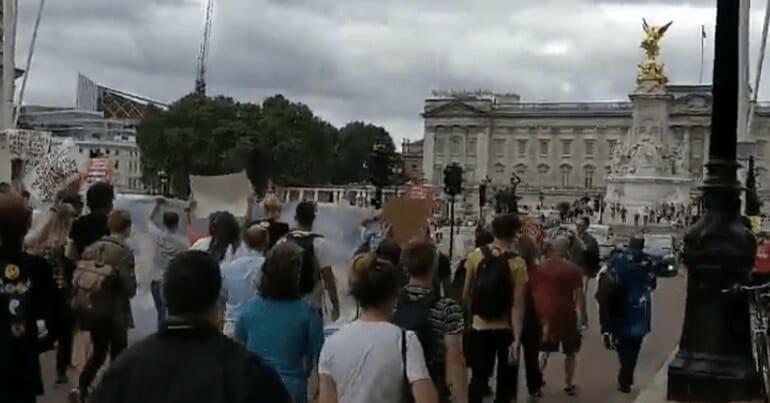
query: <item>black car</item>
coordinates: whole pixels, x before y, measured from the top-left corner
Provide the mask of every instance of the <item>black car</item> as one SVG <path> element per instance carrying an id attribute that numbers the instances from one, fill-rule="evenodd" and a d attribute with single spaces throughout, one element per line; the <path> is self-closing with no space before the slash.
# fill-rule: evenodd
<path id="1" fill-rule="evenodd" d="M 678 271 L 678 257 L 676 240 L 674 236 L 669 234 L 647 234 L 644 238 L 644 252 L 650 256 L 654 260 L 656 268 L 656 275 L 663 277 L 673 277 L 677 275 Z"/>

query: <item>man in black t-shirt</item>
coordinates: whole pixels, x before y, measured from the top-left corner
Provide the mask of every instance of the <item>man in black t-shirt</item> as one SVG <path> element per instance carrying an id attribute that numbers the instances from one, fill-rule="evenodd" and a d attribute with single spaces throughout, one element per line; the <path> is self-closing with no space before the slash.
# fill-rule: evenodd
<path id="1" fill-rule="evenodd" d="M 128 349 L 107 370 L 91 399 L 91 403 L 291 403 L 291 398 L 277 373 L 259 358 L 220 332 L 224 318 L 223 307 L 220 302 L 221 274 L 217 262 L 208 254 L 198 251 L 188 251 L 174 257 L 164 275 L 163 290 L 169 315 L 165 328 Z"/>
<path id="2" fill-rule="evenodd" d="M 107 218 L 113 207 L 114 196 L 114 190 L 111 184 L 104 182 L 97 182 L 88 189 L 86 196 L 86 200 L 89 211 L 88 214 L 77 219 L 72 226 L 69 237 L 72 243 L 67 256 L 74 262 L 78 261 L 85 248 L 105 236 L 110 234 L 107 225 Z"/>

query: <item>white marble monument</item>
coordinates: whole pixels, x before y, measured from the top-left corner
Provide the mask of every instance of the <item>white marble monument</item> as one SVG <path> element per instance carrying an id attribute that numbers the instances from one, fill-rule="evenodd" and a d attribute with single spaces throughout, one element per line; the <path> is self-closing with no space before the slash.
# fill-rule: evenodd
<path id="1" fill-rule="evenodd" d="M 663 27 L 650 27 L 645 23 L 646 38 L 641 45 L 647 51 L 647 56 L 640 66 L 636 89 L 630 96 L 633 105 L 632 118 L 632 126 L 625 140 L 617 143 L 613 149 L 609 175 L 607 179 L 607 191 L 606 200 L 610 203 L 619 203 L 632 212 L 661 205 L 663 203 L 690 203 L 689 196 L 693 181 L 689 165 L 689 139 L 687 134 L 677 145 L 668 123 L 669 107 L 674 99 L 666 88 L 667 79 L 663 70 L 663 66 L 658 59 L 658 43 L 670 24 Z"/>

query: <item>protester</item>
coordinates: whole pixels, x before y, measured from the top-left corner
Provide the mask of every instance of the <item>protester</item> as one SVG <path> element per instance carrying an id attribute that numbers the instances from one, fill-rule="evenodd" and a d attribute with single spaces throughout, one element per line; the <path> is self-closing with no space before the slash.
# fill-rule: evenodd
<path id="1" fill-rule="evenodd" d="M 263 358 L 267 364 L 278 372 L 291 395 L 294 403 L 306 403 L 310 392 L 310 401 L 315 401 L 318 396 L 318 384 L 308 393 L 308 378 L 317 378 L 317 361 L 323 341 L 323 326 L 321 317 L 313 306 L 301 299 L 298 282 L 300 276 L 302 249 L 293 243 L 282 243 L 274 247 L 270 252 L 263 268 L 262 280 L 259 287 L 259 295 L 247 302 L 237 323 L 236 332 L 236 339 L 242 342 L 248 350 Z"/>
<path id="2" fill-rule="evenodd" d="M 86 203 L 89 210 L 88 214 L 77 219 L 73 224 L 69 236 L 72 242 L 72 248 L 68 248 L 68 256 L 72 261 L 76 262 L 80 260 L 80 256 L 86 248 L 104 236 L 109 235 L 109 230 L 107 224 L 107 218 L 113 207 L 114 196 L 114 190 L 111 184 L 104 182 L 98 182 L 90 186 L 86 194 Z"/>
<path id="3" fill-rule="evenodd" d="M 265 218 L 259 222 L 266 224 L 268 229 L 270 242 L 269 248 L 271 248 L 289 232 L 290 228 L 287 223 L 279 221 L 283 210 L 283 205 L 279 199 L 273 194 L 269 194 L 262 202 Z"/>
<path id="4" fill-rule="evenodd" d="M 525 366 L 526 382 L 528 393 L 534 398 L 542 397 L 543 377 L 539 362 L 540 343 L 542 338 L 542 330 L 540 321 L 535 306 L 531 286 L 528 281 L 526 289 L 524 318 L 522 323 L 521 338 L 521 344 L 523 352 L 523 358 Z M 514 251 L 524 259 L 527 265 L 528 278 L 536 270 L 541 248 L 533 241 L 529 235 L 522 230 L 517 235 L 514 244 Z M 514 385 L 514 394 L 519 390 L 517 381 Z"/>
<path id="5" fill-rule="evenodd" d="M 152 275 L 151 288 L 151 292 L 157 313 L 157 318 L 158 328 L 162 327 L 166 317 L 165 306 L 162 295 L 162 282 L 163 274 L 172 259 L 189 248 L 186 238 L 179 231 L 179 222 L 180 218 L 177 212 L 169 211 L 165 211 L 162 215 L 162 230 L 155 223 L 158 215 L 166 203 L 165 198 L 158 198 L 148 220 L 148 227 L 154 239 L 155 249 L 153 264 L 151 268 Z"/>
<path id="6" fill-rule="evenodd" d="M 112 363 L 127 346 L 127 330 L 133 327 L 133 319 L 129 300 L 135 295 L 137 286 L 134 269 L 134 254 L 125 241 L 130 236 L 132 221 L 127 211 L 116 210 L 109 214 L 108 227 L 111 234 L 95 242 L 85 249 L 74 275 L 75 299 L 72 305 L 81 328 L 89 331 L 93 345 L 93 354 L 87 362 L 80 376 L 78 387 L 71 392 L 71 400 L 87 401 L 90 386 L 107 357 L 108 351 Z M 103 282 L 96 284 L 90 281 L 79 282 L 79 278 L 85 278 L 86 272 L 95 272 L 98 267 L 108 271 Z M 86 311 L 92 309 L 90 305 L 98 303 L 105 305 L 92 308 L 99 311 L 100 315 L 85 315 Z M 92 300 L 94 295 L 106 295 L 107 299 Z"/>
<path id="7" fill-rule="evenodd" d="M 620 363 L 618 378 L 619 390 L 624 393 L 630 393 L 634 380 L 634 373 L 638 357 L 644 337 L 651 331 L 652 303 L 652 291 L 656 288 L 657 283 L 650 257 L 644 253 L 644 237 L 636 236 L 631 239 L 627 250 L 617 253 L 612 259 L 607 270 L 601 274 L 596 297 L 600 305 L 600 322 L 605 345 L 609 348 L 617 350 Z"/>
<path id="8" fill-rule="evenodd" d="M 463 311 L 459 304 L 450 298 L 442 297 L 434 285 L 436 248 L 431 242 L 423 240 L 415 240 L 406 245 L 403 252 L 403 264 L 410 276 L 408 284 L 399 293 L 393 322 L 403 328 L 415 332 L 420 340 L 428 370 L 438 394 L 439 402 L 453 402 L 458 403 L 467 402 L 467 377 L 462 338 L 464 328 Z"/>
<path id="9" fill-rule="evenodd" d="M 283 240 L 294 242 L 303 249 L 302 268 L 299 281 L 301 295 L 320 311 L 323 317 L 324 297 L 324 290 L 332 303 L 331 321 L 336 321 L 340 314 L 340 306 L 335 277 L 332 270 L 329 246 L 323 236 L 313 232 L 313 227 L 316 217 L 316 204 L 309 201 L 302 201 L 296 206 L 295 217 L 297 228 L 289 232 Z"/>
<path id="10" fill-rule="evenodd" d="M 360 318 L 342 328 L 327 339 L 323 346 L 319 362 L 320 386 L 320 403 L 390 403 L 402 401 L 406 389 L 416 403 L 437 403 L 437 395 L 425 363 L 423 352 L 417 336 L 414 332 L 403 330 L 389 322 L 396 302 L 400 282 L 399 273 L 392 264 L 370 253 L 355 257 L 351 271 L 350 291 L 362 310 Z"/>
<path id="11" fill-rule="evenodd" d="M 240 226 L 234 215 L 229 212 L 221 211 L 212 214 L 210 217 L 210 236 L 200 239 L 194 243 L 190 249 L 207 252 L 213 256 L 220 264 L 228 262 L 238 257 L 240 253 L 244 250 L 242 243 Z"/>
<path id="12" fill-rule="evenodd" d="M 76 217 L 76 211 L 74 207 L 68 204 L 62 204 L 52 209 L 52 215 L 37 235 L 27 241 L 27 249 L 38 256 L 45 258 L 52 269 L 52 274 L 57 286 L 62 310 L 56 314 L 60 322 L 57 343 L 56 368 L 57 377 L 56 384 L 64 384 L 68 383 L 67 371 L 71 364 L 73 341 L 75 326 L 73 314 L 69 306 L 69 302 L 71 291 L 72 274 L 74 269 L 73 263 L 66 258 L 66 248 L 71 227 Z"/>
<path id="13" fill-rule="evenodd" d="M 595 277 L 599 271 L 600 267 L 600 252 L 598 243 L 594 237 L 586 231 L 590 226 L 590 219 L 584 216 L 579 219 L 577 225 L 577 239 L 573 239 L 572 245 L 569 253 L 569 257 L 572 262 L 582 269 L 583 273 L 583 294 L 587 294 L 591 279 Z M 584 330 L 588 328 L 588 319 L 585 299 L 582 299 L 580 308 L 581 316 L 579 319 L 579 326 Z"/>
<path id="14" fill-rule="evenodd" d="M 244 232 L 244 251 L 241 256 L 228 263 L 223 264 L 221 268 L 223 279 L 223 289 L 226 301 L 224 332 L 227 336 L 233 337 L 235 333 L 235 326 L 245 303 L 254 296 L 261 279 L 265 257 L 270 242 L 268 229 L 259 224 L 254 224 Z"/>
<path id="15" fill-rule="evenodd" d="M 250 353 L 231 339 L 221 334 L 222 318 L 222 306 L 220 302 L 221 274 L 216 260 L 201 251 L 187 251 L 175 257 L 165 272 L 162 285 L 169 315 L 166 327 L 128 349 L 105 373 L 90 402 L 97 403 L 246 403 L 256 402 L 293 403 L 277 374 L 257 356 Z"/>
<path id="16" fill-rule="evenodd" d="M 576 358 L 582 343 L 582 338 L 578 328 L 578 311 L 581 301 L 584 297 L 582 285 L 582 273 L 579 267 L 567 260 L 570 242 L 568 238 L 560 236 L 550 243 L 547 249 L 547 258 L 538 268 L 531 273 L 530 284 L 538 315 L 542 323 L 543 333 L 541 348 L 546 353 L 543 368 L 547 362 L 547 354 L 559 351 L 565 354 L 565 392 L 569 395 L 573 396 L 577 394 L 577 388 L 573 382 L 576 368 Z"/>
<path id="17" fill-rule="evenodd" d="M 463 303 L 463 294 L 467 272 L 465 265 L 468 256 L 465 257 L 459 263 L 455 271 L 451 286 L 451 291 L 447 294 L 461 304 Z M 480 223 L 475 229 L 474 240 L 474 249 L 484 246 L 493 242 L 494 238 L 491 232 Z"/>
<path id="18" fill-rule="evenodd" d="M 480 403 L 488 390 L 488 383 L 493 371 L 494 363 L 497 358 L 497 386 L 495 396 L 495 403 L 510 402 L 513 397 L 513 383 L 517 380 L 515 371 L 525 307 L 525 290 L 528 279 L 526 262 L 514 252 L 514 242 L 521 225 L 518 217 L 514 214 L 506 214 L 495 217 L 492 223 L 493 242 L 473 251 L 466 260 L 467 275 L 464 290 L 464 300 L 473 315 L 468 344 L 469 365 L 471 369 L 471 378 L 469 388 L 469 403 Z"/>
<path id="19" fill-rule="evenodd" d="M 71 206 L 75 209 L 75 217 L 81 217 L 84 207 L 82 199 L 80 195 L 76 193 L 64 193 L 61 198 L 58 204 L 67 204 Z"/>
<path id="20" fill-rule="evenodd" d="M 62 311 L 62 302 L 53 278 L 51 267 L 44 259 L 23 252 L 23 241 L 31 222 L 31 215 L 22 197 L 3 192 L 0 196 L 0 278 L 0 303 L 4 307 L 0 312 L 0 400 L 9 403 L 35 403 L 37 395 L 43 394 L 43 384 L 39 359 L 38 355 L 40 351 L 37 319 L 44 320 L 49 337 L 54 339 L 58 337 L 60 320 L 55 316 Z"/>

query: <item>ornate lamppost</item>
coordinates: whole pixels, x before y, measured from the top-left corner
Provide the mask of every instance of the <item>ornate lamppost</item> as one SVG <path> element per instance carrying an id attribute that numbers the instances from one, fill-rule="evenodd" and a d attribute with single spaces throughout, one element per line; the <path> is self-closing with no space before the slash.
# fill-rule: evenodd
<path id="1" fill-rule="evenodd" d="M 684 261 L 688 268 L 687 300 L 682 334 L 678 352 L 668 369 L 668 399 L 676 401 L 703 402 L 746 401 L 759 397 L 760 389 L 752 355 L 748 298 L 746 294 L 724 292 L 746 280 L 754 261 L 756 242 L 750 230 L 742 223 L 739 215 L 741 186 L 737 179 L 737 128 L 739 76 L 739 39 L 740 3 L 736 0 L 717 0 L 717 13 L 712 112 L 708 172 L 703 185 L 706 212 L 684 237 Z"/>
<path id="2" fill-rule="evenodd" d="M 518 210 L 517 189 L 518 186 L 522 181 L 521 177 L 514 172 L 510 179 L 510 184 L 511 186 L 510 191 L 509 212 L 513 213 L 518 214 Z"/>

